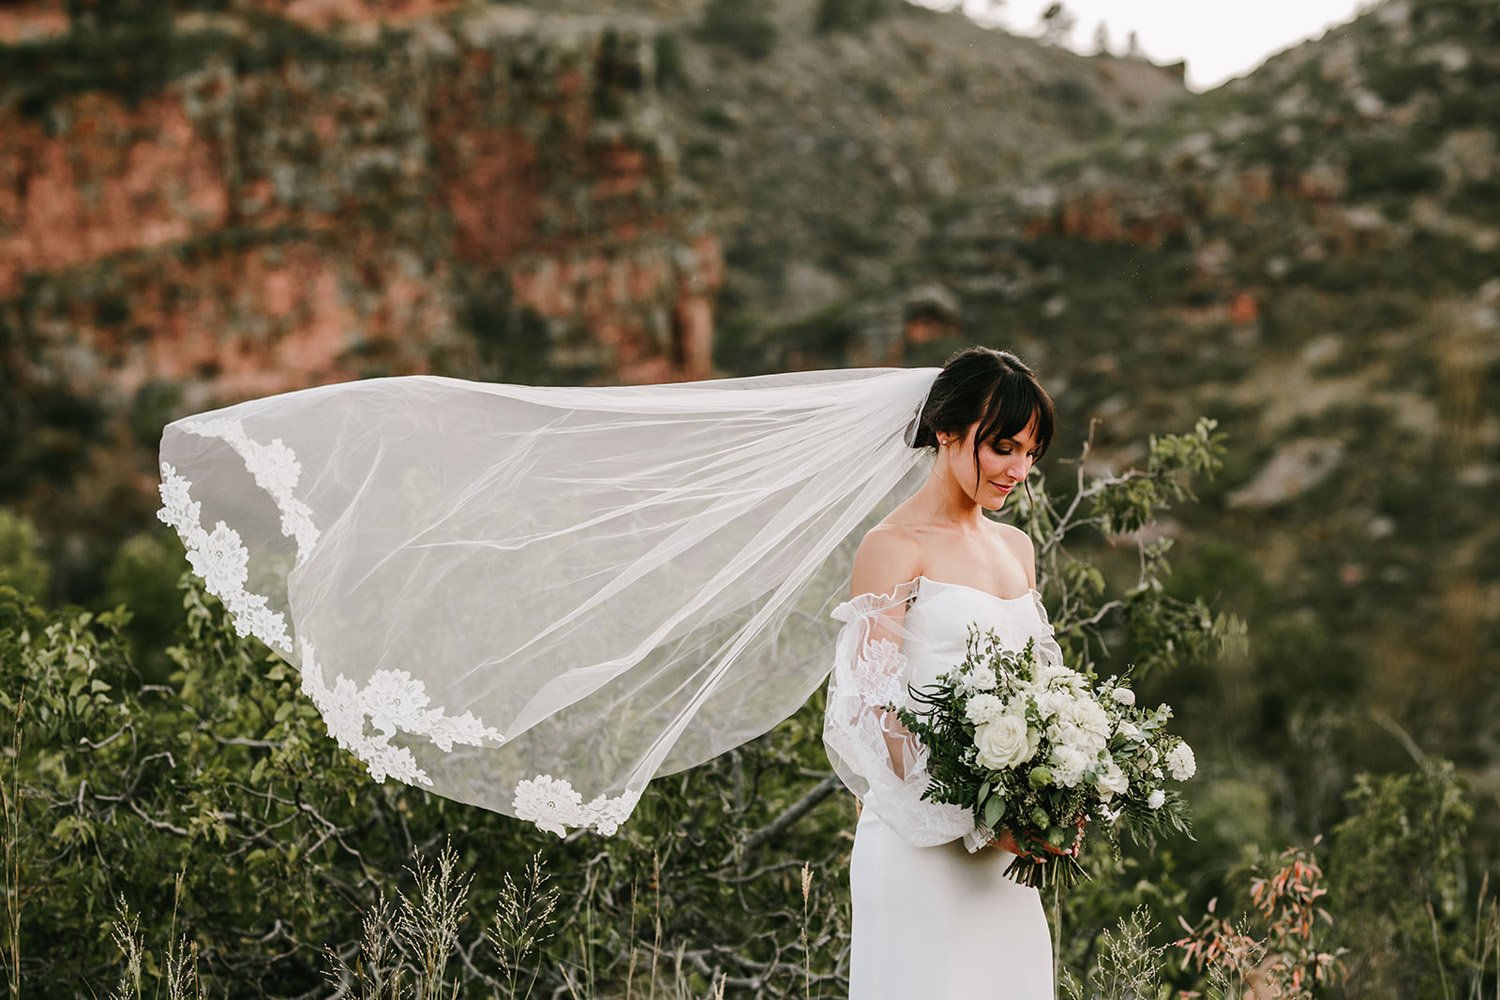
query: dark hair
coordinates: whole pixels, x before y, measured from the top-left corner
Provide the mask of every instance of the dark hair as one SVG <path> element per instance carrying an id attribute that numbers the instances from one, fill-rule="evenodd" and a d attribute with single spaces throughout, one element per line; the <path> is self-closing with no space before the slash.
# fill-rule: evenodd
<path id="1" fill-rule="evenodd" d="M 949 357 L 931 387 L 921 411 L 912 447 L 938 447 L 937 432 L 964 434 L 970 425 L 978 422 L 973 442 L 977 489 L 979 470 L 978 446 L 984 441 L 1013 436 L 1024 429 L 1035 414 L 1037 458 L 1044 455 L 1054 436 L 1056 417 L 1055 404 L 1030 367 L 1010 352 L 977 345 L 959 351 Z"/>

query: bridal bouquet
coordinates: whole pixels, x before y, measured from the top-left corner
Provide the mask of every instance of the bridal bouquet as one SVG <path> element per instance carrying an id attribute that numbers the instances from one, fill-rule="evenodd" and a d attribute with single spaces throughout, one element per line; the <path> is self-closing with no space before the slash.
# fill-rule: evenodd
<path id="1" fill-rule="evenodd" d="M 1188 831 L 1181 793 L 1164 787 L 1167 780 L 1183 782 L 1195 774 L 1196 763 L 1189 744 L 1163 729 L 1172 712 L 1166 703 L 1150 710 L 1136 707 L 1132 689 L 1036 656 L 1033 639 L 1018 651 L 1003 649 L 995 632 L 970 625 L 966 658 L 924 689 L 911 688 L 913 700 L 930 708 L 920 710 L 886 705 L 927 748 L 930 781 L 922 797 L 972 808 L 976 823 L 990 834 L 1007 828 L 1022 852 L 1004 873 L 1025 886 L 1074 885 L 1084 872 L 1077 859 L 1084 818 L 1093 813 L 1103 819 L 1112 838 L 1124 827 L 1137 839 L 1170 827 Z"/>

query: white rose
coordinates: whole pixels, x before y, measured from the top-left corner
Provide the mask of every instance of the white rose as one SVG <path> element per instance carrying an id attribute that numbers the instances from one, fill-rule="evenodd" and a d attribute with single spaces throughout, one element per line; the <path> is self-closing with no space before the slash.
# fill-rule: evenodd
<path id="1" fill-rule="evenodd" d="M 1095 776 L 1095 783 L 1100 793 L 1101 799 L 1107 803 L 1115 794 L 1123 794 L 1128 790 L 1129 780 L 1121 768 L 1112 759 L 1108 759 L 1106 763 Z"/>
<path id="2" fill-rule="evenodd" d="M 1180 741 L 1166 755 L 1165 761 L 1173 779 L 1177 781 L 1184 781 L 1192 777 L 1197 769 L 1194 755 L 1189 745 L 1184 741 Z"/>
<path id="3" fill-rule="evenodd" d="M 1117 703 L 1128 706 L 1133 706 L 1135 703 L 1135 695 L 1132 690 L 1126 687 L 1116 687 L 1113 692 L 1113 698 Z"/>
<path id="4" fill-rule="evenodd" d="M 1069 745 L 1060 745 L 1053 748 L 1049 761 L 1055 782 L 1064 787 L 1073 787 L 1082 779 L 1087 768 L 1092 762 L 1091 758 L 1082 751 Z"/>
<path id="5" fill-rule="evenodd" d="M 965 710 L 969 721 L 977 726 L 990 722 L 1004 712 L 1004 704 L 998 697 L 992 694 L 977 694 L 968 700 Z"/>
<path id="6" fill-rule="evenodd" d="M 1118 734 L 1132 740 L 1137 739 L 1141 736 L 1141 730 L 1133 723 L 1128 721 L 1122 720 L 1117 729 Z"/>
<path id="7" fill-rule="evenodd" d="M 1158 788 L 1150 792 L 1147 801 L 1148 807 L 1154 810 L 1159 808 L 1164 804 L 1165 798 L 1165 794 L 1163 790 Z"/>
<path id="8" fill-rule="evenodd" d="M 1004 714 L 983 725 L 979 726 L 975 734 L 975 742 L 978 749 L 978 761 L 980 765 L 992 770 L 1001 770 L 1017 766 L 1028 760 L 1034 751 L 1035 745 L 1029 738 L 1028 729 L 1025 718 L 1014 715 Z"/>

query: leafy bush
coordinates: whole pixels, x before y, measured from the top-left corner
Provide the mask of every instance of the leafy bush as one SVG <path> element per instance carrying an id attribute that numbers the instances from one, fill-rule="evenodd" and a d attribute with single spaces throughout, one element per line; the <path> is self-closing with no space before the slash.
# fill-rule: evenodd
<path id="1" fill-rule="evenodd" d="M 821 34 L 840 31 L 857 31 L 865 29 L 875 21 L 888 15 L 898 8 L 895 0 L 819 0 L 814 15 L 814 29 Z"/>
<path id="2" fill-rule="evenodd" d="M 774 5 L 774 0 L 707 0 L 698 29 L 698 36 L 706 41 L 724 46 L 752 59 L 760 59 L 769 55 L 774 46 L 777 30 L 770 13 Z"/>
<path id="3" fill-rule="evenodd" d="M 73 607 L 50 612 L 11 587 L 0 590 L 0 743 L 10 748 L 4 781 L 6 908 L 0 926 L 12 929 L 9 967 L 39 994 L 75 994 L 125 974 L 143 992 L 172 965 L 179 988 L 297 994 L 316 990 L 331 968 L 323 943 L 352 965 L 385 898 L 424 897 L 423 877 L 402 867 L 449 837 L 458 856 L 447 868 L 476 871 L 462 887 L 476 906 L 503 895 L 502 873 L 536 854 L 536 831 L 523 823 L 393 783 L 373 785 L 359 762 L 331 740 L 291 667 L 253 640 L 240 638 L 194 576 L 183 571 L 178 584 L 176 629 L 164 651 L 166 674 L 146 680 L 131 655 L 132 613 L 124 606 L 100 614 Z M 819 737 L 824 706 L 820 690 L 793 716 L 769 733 L 700 767 L 653 782 L 619 835 L 606 839 L 579 832 L 543 848 L 542 859 L 559 874 L 558 935 L 539 946 L 529 970 L 539 992 L 615 990 L 635 976 L 639 945 L 651 961 L 668 959 L 685 995 L 758 981 L 767 995 L 835 994 L 846 986 L 848 832 L 855 806 L 829 771 Z M 1043 576 L 1058 593 L 1060 635 L 1077 644 L 1088 631 L 1074 620 L 1122 621 L 1124 599 L 1089 583 L 1087 567 L 1056 540 L 1038 545 Z M 1160 439 L 1146 477 L 1154 509 L 1186 488 L 1179 477 L 1205 470 L 1209 438 L 1188 434 Z M 154 602 L 164 553 L 140 540 L 118 558 L 115 595 Z M 479 949 L 445 973 L 464 995 L 488 995 L 503 978 L 498 956 Z M 1177 629 L 1211 625 L 1190 602 L 1168 600 L 1148 584 L 1132 615 L 1154 608 Z M 1028 516 L 1036 532 L 1076 533 L 1086 523 L 1041 499 Z M 130 929 L 161 924 L 175 911 L 169 959 Z M 639 898 L 650 885 L 671 901 L 655 910 Z M 786 935 L 787 916 L 802 908 L 803 935 Z M 431 904 L 451 926 L 470 918 Z M 1114 517 L 1130 519 L 1127 500 L 1110 506 Z M 1105 481 L 1090 489 L 1089 499 L 1120 487 Z M 1179 656 L 1204 644 L 1185 633 Z M 1144 580 L 1165 568 L 1152 560 Z"/>
<path id="4" fill-rule="evenodd" d="M 1349 993 L 1356 996 L 1440 997 L 1439 987 L 1449 966 L 1465 962 L 1463 945 L 1473 932 L 1464 919 L 1469 910 L 1464 841 L 1473 813 L 1464 784 L 1449 761 L 1429 757 L 1417 750 L 1417 769 L 1405 773 L 1357 776 L 1345 799 L 1351 814 L 1334 828 L 1329 868 L 1330 889 L 1342 913 L 1339 938 L 1351 946 Z"/>
<path id="5" fill-rule="evenodd" d="M 0 586 L 7 586 L 38 599 L 46 598 L 50 577 L 50 570 L 41 553 L 40 539 L 32 523 L 23 516 L 7 508 L 0 507 Z"/>

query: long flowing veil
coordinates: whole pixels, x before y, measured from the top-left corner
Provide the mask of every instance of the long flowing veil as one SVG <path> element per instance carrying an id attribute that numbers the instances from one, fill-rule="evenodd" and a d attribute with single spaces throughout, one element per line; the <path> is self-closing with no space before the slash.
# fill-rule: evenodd
<path id="1" fill-rule="evenodd" d="M 407 375 L 327 385 L 231 405 L 168 423 L 161 442 L 161 518 L 181 535 L 193 570 L 226 606 L 239 634 L 256 636 L 296 666 L 332 737 L 360 758 L 377 781 L 392 777 L 562 833 L 578 826 L 613 834 L 652 777 L 687 769 L 767 731 L 799 708 L 831 670 L 832 607 L 847 598 L 848 554 L 860 531 L 917 487 L 931 454 L 909 446 L 916 416 L 939 368 L 854 368 L 639 386 L 539 387 Z"/>

